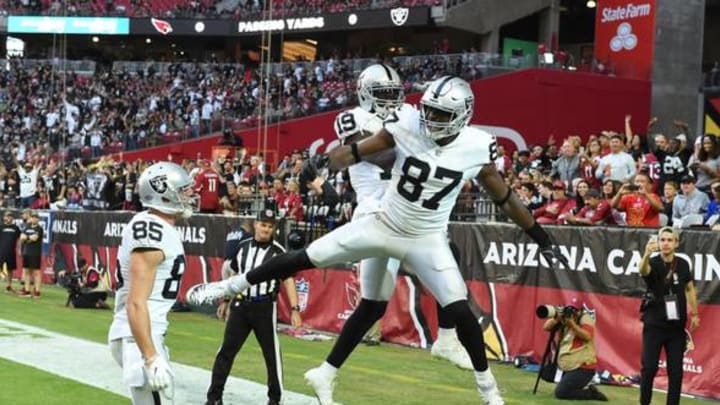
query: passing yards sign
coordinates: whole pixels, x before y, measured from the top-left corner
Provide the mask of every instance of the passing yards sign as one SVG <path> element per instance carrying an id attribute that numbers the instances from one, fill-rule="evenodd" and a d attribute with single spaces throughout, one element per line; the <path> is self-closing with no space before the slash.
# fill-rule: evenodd
<path id="1" fill-rule="evenodd" d="M 600 63 L 620 77 L 650 80 L 654 46 L 654 33 L 656 0 L 599 0 L 596 12 L 595 39 L 595 56 Z"/>

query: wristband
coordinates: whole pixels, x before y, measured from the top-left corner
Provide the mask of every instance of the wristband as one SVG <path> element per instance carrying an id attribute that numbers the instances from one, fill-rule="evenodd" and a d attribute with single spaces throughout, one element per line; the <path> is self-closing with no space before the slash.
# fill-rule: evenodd
<path id="1" fill-rule="evenodd" d="M 298 311 L 298 312 L 300 311 L 300 307 L 299 305 L 295 305 L 291 307 L 292 312 L 293 311 Z"/>
<path id="2" fill-rule="evenodd" d="M 552 241 L 549 234 L 536 222 L 529 228 L 524 231 L 538 244 L 541 249 L 551 247 Z"/>
<path id="3" fill-rule="evenodd" d="M 351 152 L 355 163 L 359 163 L 362 159 L 358 151 L 358 147 L 357 143 L 353 143 L 349 146 L 351 147 Z"/>
<path id="4" fill-rule="evenodd" d="M 501 200 L 497 201 L 493 200 L 493 201 L 498 207 L 502 207 L 510 198 L 512 194 L 512 190 L 509 186 L 506 194 Z"/>
<path id="5" fill-rule="evenodd" d="M 152 356 L 146 359 L 144 359 L 144 365 L 147 366 L 153 362 L 158 358 L 158 354 L 157 353 Z"/>

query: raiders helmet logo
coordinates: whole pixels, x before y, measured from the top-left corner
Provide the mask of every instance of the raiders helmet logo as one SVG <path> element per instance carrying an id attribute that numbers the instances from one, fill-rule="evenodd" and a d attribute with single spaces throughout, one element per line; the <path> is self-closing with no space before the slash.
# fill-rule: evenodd
<path id="1" fill-rule="evenodd" d="M 172 32 L 173 32 L 173 28 L 171 24 L 167 21 L 153 18 L 151 18 L 151 23 L 153 27 L 154 27 L 156 31 L 163 35 L 166 35 Z"/>
<path id="2" fill-rule="evenodd" d="M 402 26 L 407 21 L 409 14 L 409 8 L 404 8 L 400 7 L 396 8 L 390 10 L 391 19 L 396 26 Z"/>
<path id="3" fill-rule="evenodd" d="M 165 175 L 161 175 L 153 178 L 149 180 L 149 183 L 153 190 L 159 194 L 163 194 L 167 191 L 168 187 L 167 182 L 167 176 Z"/>

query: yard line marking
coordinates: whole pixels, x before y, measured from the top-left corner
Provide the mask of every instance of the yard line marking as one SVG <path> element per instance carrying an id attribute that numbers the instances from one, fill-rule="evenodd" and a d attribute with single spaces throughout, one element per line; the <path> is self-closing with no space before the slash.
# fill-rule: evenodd
<path id="1" fill-rule="evenodd" d="M 113 360 L 107 345 L 68 336 L 21 323 L 0 319 L 0 357 L 45 371 L 129 398 L 128 388 L 122 383 L 121 370 Z M 176 375 L 175 400 L 177 404 L 204 404 L 205 394 L 210 381 L 211 371 L 172 362 L 172 368 Z M 224 395 L 225 403 L 252 404 L 263 404 L 267 402 L 267 386 L 240 378 L 229 376 Z M 285 390 L 283 400 L 285 405 L 314 405 L 318 402 L 315 398 Z"/>

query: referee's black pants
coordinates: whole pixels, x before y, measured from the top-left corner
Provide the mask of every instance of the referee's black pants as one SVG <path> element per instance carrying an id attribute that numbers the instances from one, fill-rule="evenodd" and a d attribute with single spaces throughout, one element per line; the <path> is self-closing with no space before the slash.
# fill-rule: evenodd
<path id="1" fill-rule="evenodd" d="M 641 368 L 640 405 L 647 405 L 651 404 L 653 381 L 658 370 L 658 365 L 661 349 L 665 349 L 667 363 L 666 364 L 668 379 L 667 405 L 679 405 L 683 373 L 683 357 L 686 347 L 686 336 L 683 327 L 665 328 L 648 325 L 644 325 L 643 330 L 642 361 Z"/>
<path id="2" fill-rule="evenodd" d="M 230 304 L 230 311 L 225 330 L 223 342 L 216 356 L 212 372 L 211 384 L 207 394 L 208 401 L 212 401 L 222 399 L 225 384 L 230 372 L 235 357 L 248 337 L 249 333 L 253 331 L 260 346 L 265 360 L 267 371 L 268 398 L 279 402 L 282 394 L 282 370 L 281 357 L 278 338 L 276 331 L 277 310 L 275 301 L 253 302 L 244 302 L 233 300 Z"/>

